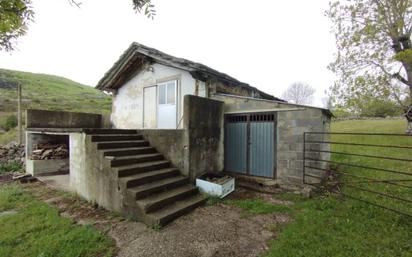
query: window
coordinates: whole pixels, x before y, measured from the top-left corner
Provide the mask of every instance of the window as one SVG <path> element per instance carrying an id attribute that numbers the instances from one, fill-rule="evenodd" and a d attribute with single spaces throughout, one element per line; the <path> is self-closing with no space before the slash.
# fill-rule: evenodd
<path id="1" fill-rule="evenodd" d="M 160 104 L 166 104 L 166 84 L 162 84 L 158 86 L 159 103 Z"/>
<path id="2" fill-rule="evenodd" d="M 175 86 L 175 82 L 171 82 L 173 83 L 168 83 L 167 86 L 167 104 L 175 104 L 175 91 L 176 93 Z"/>
<path id="3" fill-rule="evenodd" d="M 158 85 L 158 101 L 159 105 L 164 104 L 166 104 L 175 105 L 176 101 L 176 81 L 170 81 L 172 82 L 168 82 L 161 84 Z"/>

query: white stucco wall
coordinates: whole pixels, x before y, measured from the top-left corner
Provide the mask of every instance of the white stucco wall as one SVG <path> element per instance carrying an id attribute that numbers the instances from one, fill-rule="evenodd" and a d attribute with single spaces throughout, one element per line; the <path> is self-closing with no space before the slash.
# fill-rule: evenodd
<path id="1" fill-rule="evenodd" d="M 177 116 L 178 117 L 177 124 L 180 121 L 183 114 L 183 96 L 189 94 L 195 94 L 195 88 L 196 80 L 188 72 L 156 63 L 156 64 L 151 65 L 153 72 L 148 69 L 143 70 L 121 87 L 113 98 L 113 102 L 111 120 L 115 128 L 126 129 L 143 129 L 143 88 L 146 87 L 155 85 L 168 80 L 178 80 Z M 199 81 L 199 96 L 206 96 L 205 83 L 200 81 Z M 152 115 L 151 119 L 156 119 L 156 115 Z M 156 120 L 155 122 L 150 122 L 150 124 L 156 124 Z M 180 129 L 182 126 L 182 122 L 180 122 Z"/>

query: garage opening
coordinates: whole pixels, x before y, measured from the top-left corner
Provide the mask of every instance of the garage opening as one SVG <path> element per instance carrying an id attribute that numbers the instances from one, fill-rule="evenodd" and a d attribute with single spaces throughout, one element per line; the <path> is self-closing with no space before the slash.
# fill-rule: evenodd
<path id="1" fill-rule="evenodd" d="M 272 113 L 258 113 L 236 114 L 229 114 L 225 115 L 225 171 L 246 175 L 270 178 L 276 179 L 276 134 L 277 116 L 275 112 Z"/>

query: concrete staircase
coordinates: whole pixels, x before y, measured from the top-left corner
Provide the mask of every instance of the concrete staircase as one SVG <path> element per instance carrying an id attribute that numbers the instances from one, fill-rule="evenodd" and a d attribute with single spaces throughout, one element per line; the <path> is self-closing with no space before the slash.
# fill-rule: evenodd
<path id="1" fill-rule="evenodd" d="M 189 182 L 188 178 L 180 173 L 179 169 L 176 168 L 160 153 L 146 140 L 134 130 L 100 129 L 93 129 L 86 132 L 91 136 L 92 142 L 97 145 L 97 150 L 103 154 L 105 158 L 109 160 L 112 171 L 117 175 L 119 189 L 123 198 L 124 211 L 126 215 L 131 216 L 145 223 L 150 226 L 162 226 L 206 202 L 206 198 L 200 194 L 197 188 Z"/>

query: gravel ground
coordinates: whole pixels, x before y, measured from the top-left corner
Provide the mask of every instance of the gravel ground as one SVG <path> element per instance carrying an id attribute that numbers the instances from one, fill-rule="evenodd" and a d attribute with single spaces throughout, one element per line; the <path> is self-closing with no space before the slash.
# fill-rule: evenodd
<path id="1" fill-rule="evenodd" d="M 262 215 L 245 217 L 239 209 L 235 207 L 222 204 L 212 206 L 208 206 L 199 208 L 187 215 L 183 216 L 159 231 L 150 230 L 140 234 L 135 235 L 135 238 L 128 243 L 120 248 L 119 256 L 123 257 L 140 256 L 138 257 L 151 256 L 192 257 L 204 257 L 257 256 L 266 249 L 266 241 L 274 237 L 274 232 L 269 230 L 268 225 L 278 222 L 283 222 L 287 220 L 283 217 L 277 217 L 274 215 Z M 116 239 L 116 235 L 111 235 Z"/>
<path id="2" fill-rule="evenodd" d="M 118 249 L 117 256 L 122 257 L 144 257 L 148 256 L 161 257 L 247 257 L 258 256 L 267 249 L 266 242 L 276 236 L 273 224 L 289 222 L 289 218 L 286 214 L 246 215 L 237 207 L 219 203 L 215 205 L 201 207 L 184 216 L 179 218 L 170 224 L 159 230 L 154 230 L 139 222 L 128 221 L 121 217 L 113 215 L 76 198 L 60 195 L 54 190 L 40 183 L 36 183 L 24 186 L 36 192 L 40 198 L 59 209 L 62 216 L 68 217 L 80 224 L 91 224 L 113 238 Z M 243 199 L 247 197 L 255 197 L 254 193 L 241 190 L 230 197 Z"/>

